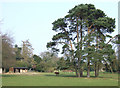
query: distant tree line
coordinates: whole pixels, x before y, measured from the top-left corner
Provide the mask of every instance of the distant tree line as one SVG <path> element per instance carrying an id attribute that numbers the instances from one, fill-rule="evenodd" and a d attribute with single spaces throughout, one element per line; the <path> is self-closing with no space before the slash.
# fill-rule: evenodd
<path id="1" fill-rule="evenodd" d="M 20 45 L 19 47 L 16 43 L 14 46 L 14 41 L 12 37 L 6 33 L 7 34 L 0 33 L 2 38 L 2 67 L 4 72 L 8 72 L 9 70 L 9 68 L 14 67 L 28 67 L 26 68 L 30 69 L 34 71 L 43 72 L 53 72 L 56 68 L 57 70 L 57 63 L 59 60 L 59 58 L 56 53 L 51 52 L 49 51 L 43 52 L 39 55 L 33 54 L 33 50 L 34 50 L 32 47 L 31 42 L 30 44 L 29 40 L 22 41 L 21 47 Z"/>

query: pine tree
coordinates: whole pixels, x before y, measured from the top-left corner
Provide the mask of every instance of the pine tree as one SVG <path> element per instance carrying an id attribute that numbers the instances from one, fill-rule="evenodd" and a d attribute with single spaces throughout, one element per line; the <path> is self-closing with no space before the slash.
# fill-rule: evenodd
<path id="1" fill-rule="evenodd" d="M 62 50 L 63 48 L 63 52 L 61 53 L 65 53 L 66 51 L 71 53 L 74 66 L 76 72 L 76 76 L 81 77 L 83 69 L 82 68 L 82 63 L 86 60 L 88 69 L 87 72 L 87 77 L 90 77 L 90 64 L 94 62 L 95 64 L 96 73 L 94 74 L 98 74 L 99 66 L 101 63 L 102 59 L 104 55 L 103 55 L 100 47 L 102 42 L 105 42 L 106 34 L 107 33 L 111 33 L 114 31 L 115 25 L 115 19 L 110 18 L 107 16 L 105 14 L 102 10 L 98 9 L 96 9 L 94 5 L 90 4 L 80 4 L 69 10 L 68 15 L 67 15 L 63 18 L 59 18 L 59 19 L 53 22 L 53 26 L 52 30 L 58 33 L 52 37 L 52 42 L 47 43 L 47 47 L 50 48 L 52 48 L 53 51 L 60 51 L 55 46 L 59 45 L 57 44 L 61 44 L 63 45 Z M 96 52 L 96 54 L 98 55 L 94 56 Z"/>

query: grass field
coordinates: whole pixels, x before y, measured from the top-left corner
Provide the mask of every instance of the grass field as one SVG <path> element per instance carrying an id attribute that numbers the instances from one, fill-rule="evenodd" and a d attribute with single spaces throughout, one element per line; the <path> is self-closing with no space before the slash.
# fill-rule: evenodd
<path id="1" fill-rule="evenodd" d="M 75 73 L 61 73 L 59 74 L 61 75 L 57 76 L 53 73 L 42 73 L 34 75 L 33 74 L 31 75 L 24 75 L 26 74 L 22 75 L 24 74 L 20 75 L 2 75 L 2 85 L 5 86 L 118 86 L 118 74 L 104 73 L 100 73 L 99 77 L 97 77 L 97 78 L 92 75 L 94 75 L 92 71 L 91 73 L 91 77 L 90 78 L 84 77 L 79 78 L 75 77 Z M 86 74 L 85 72 L 84 74 Z"/>

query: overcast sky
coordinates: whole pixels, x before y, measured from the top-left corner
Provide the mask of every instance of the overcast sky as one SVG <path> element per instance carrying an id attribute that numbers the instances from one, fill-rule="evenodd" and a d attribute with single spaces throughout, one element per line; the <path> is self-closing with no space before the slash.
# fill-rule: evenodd
<path id="1" fill-rule="evenodd" d="M 107 1 L 99 0 L 84 0 L 84 2 L 79 0 L 60 0 L 62 1 L 56 0 L 44 0 L 46 1 L 40 0 L 30 0 L 28 3 L 28 0 L 24 1 L 25 0 L 18 0 L 18 2 L 13 0 L 2 0 L 0 3 L 0 19 L 2 19 L 1 31 L 5 33 L 11 33 L 14 38 L 14 43 L 19 45 L 19 46 L 23 43 L 20 41 L 29 39 L 29 40 L 32 45 L 34 49 L 34 53 L 39 55 L 40 53 L 45 51 L 47 50 L 46 46 L 47 42 L 49 42 L 54 34 L 56 33 L 52 31 L 52 22 L 58 19 L 59 18 L 64 17 L 70 9 L 79 4 L 86 4 L 86 3 L 90 4 L 90 3 L 95 5 L 96 8 L 99 9 L 103 10 L 108 16 L 116 19 L 116 31 L 111 35 L 114 35 L 118 33 L 118 0 L 105 0 Z"/>

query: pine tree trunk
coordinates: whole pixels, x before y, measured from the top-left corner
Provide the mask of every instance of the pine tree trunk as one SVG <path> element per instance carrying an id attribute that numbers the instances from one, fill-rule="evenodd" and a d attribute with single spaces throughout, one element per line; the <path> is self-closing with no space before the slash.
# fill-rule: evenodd
<path id="1" fill-rule="evenodd" d="M 90 62 L 88 57 L 88 61 L 87 68 L 88 66 L 87 73 L 87 77 L 90 77 Z"/>
<path id="2" fill-rule="evenodd" d="M 88 61 L 87 68 L 88 68 L 87 71 L 87 77 L 90 77 L 90 61 L 89 52 L 88 54 L 88 58 L 87 56 Z M 89 48 L 90 43 L 89 41 L 88 46 Z"/>
<path id="3" fill-rule="evenodd" d="M 75 69 L 76 77 L 78 77 L 78 74 L 76 66 L 75 65 Z"/>
<path id="4" fill-rule="evenodd" d="M 83 75 L 83 69 L 81 67 L 80 72 L 80 77 L 84 76 Z"/>
<path id="5" fill-rule="evenodd" d="M 87 77 L 90 77 L 90 59 L 91 58 L 87 57 L 88 61 L 87 68 Z M 90 28 L 93 26 L 91 25 L 88 29 L 88 36 L 90 33 Z M 88 41 L 88 48 L 90 45 L 90 41 Z M 90 36 L 88 39 L 90 40 Z M 89 57 L 89 52 L 88 55 Z"/>
<path id="6" fill-rule="evenodd" d="M 98 66 L 96 61 L 95 66 L 95 77 L 98 77 L 99 75 L 99 63 Z"/>
<path id="7" fill-rule="evenodd" d="M 83 75 L 83 70 L 81 65 L 79 68 L 78 66 L 78 70 L 79 74 L 78 77 L 82 77 Z"/>
<path id="8" fill-rule="evenodd" d="M 80 76 L 80 58 L 78 58 L 78 73 L 79 71 L 78 76 L 79 78 Z"/>
<path id="9" fill-rule="evenodd" d="M 97 77 L 97 63 L 95 61 L 95 77 Z"/>
<path id="10" fill-rule="evenodd" d="M 80 42 L 80 49 L 82 52 L 82 25 L 81 23 L 80 34 L 81 34 L 80 37 L 81 37 Z M 80 77 L 84 76 L 83 75 L 82 65 L 81 67 L 80 65 Z M 80 56 L 80 62 L 81 64 L 82 55 L 81 53 Z"/>
<path id="11" fill-rule="evenodd" d="M 75 62 L 74 53 L 73 51 L 72 54 L 72 58 L 75 71 L 77 78 L 78 76 L 77 67 Z M 70 42 L 71 50 L 73 50 L 72 44 L 71 40 L 69 40 Z"/>
<path id="12" fill-rule="evenodd" d="M 98 63 L 98 72 L 97 76 L 99 76 L 100 65 Z"/>
<path id="13" fill-rule="evenodd" d="M 77 68 L 75 61 L 75 58 L 73 56 L 73 63 L 76 75 L 76 77 L 78 77 L 78 73 Z"/>
<path id="14" fill-rule="evenodd" d="M 95 77 L 98 77 L 98 71 L 99 73 L 98 69 L 98 65 L 96 61 L 95 66 L 96 64 L 95 69 Z M 98 41 L 98 35 L 96 38 L 96 52 L 97 54 L 98 45 L 97 47 Z M 96 59 L 97 59 L 97 58 L 96 57 Z"/>
<path id="15" fill-rule="evenodd" d="M 99 65 L 98 63 L 97 69 L 97 73 L 96 77 L 100 76 L 99 75 Z"/>
<path id="16" fill-rule="evenodd" d="M 110 69 L 113 75 L 113 70 L 111 65 L 110 68 Z"/>
<path id="17" fill-rule="evenodd" d="M 80 77 L 80 58 L 78 58 L 78 73 L 75 74 L 77 74 L 77 77 Z M 77 43 L 79 43 L 79 37 L 78 24 L 78 16 L 77 18 Z M 77 72 L 77 68 L 76 71 Z"/>

